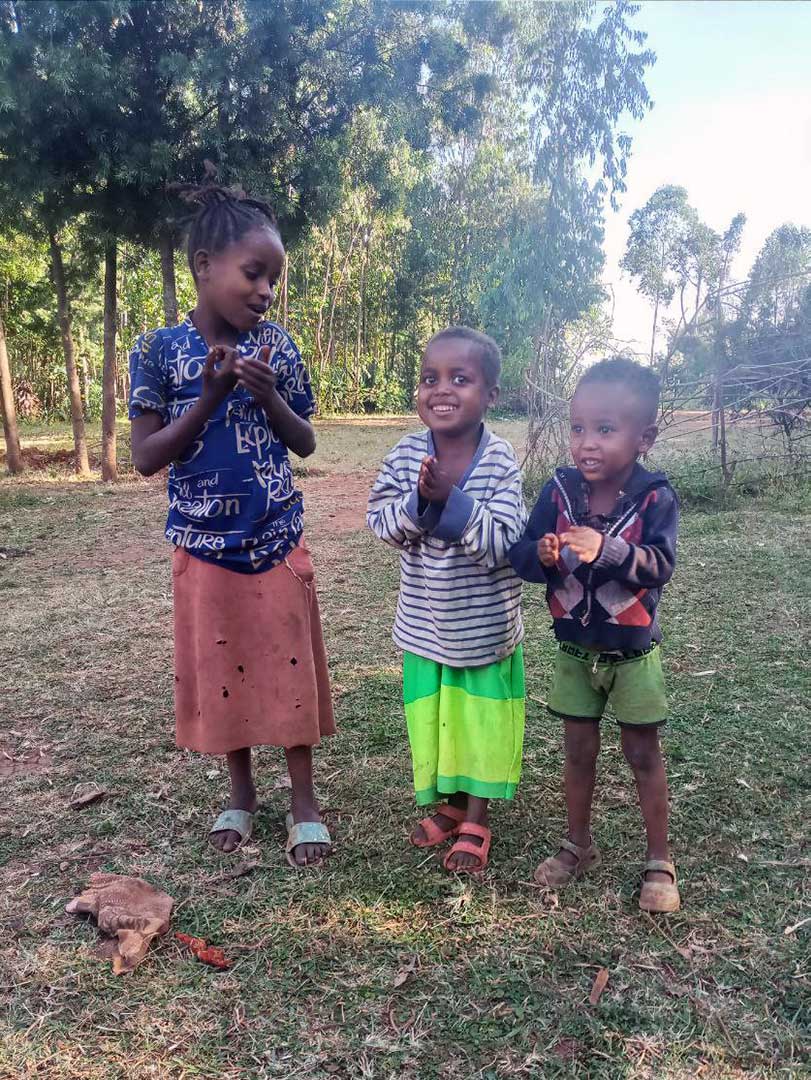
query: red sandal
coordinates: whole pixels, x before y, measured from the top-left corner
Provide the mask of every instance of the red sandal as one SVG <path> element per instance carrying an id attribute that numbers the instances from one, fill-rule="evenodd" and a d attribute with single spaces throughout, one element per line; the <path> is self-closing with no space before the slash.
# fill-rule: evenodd
<path id="1" fill-rule="evenodd" d="M 418 824 L 424 831 L 426 839 L 421 842 L 410 838 L 410 842 L 417 848 L 426 848 L 440 845 L 459 832 L 459 828 L 465 817 L 465 810 L 450 804 L 443 804 L 434 812 L 449 818 L 456 823 L 452 828 L 446 830 L 437 825 L 433 816 L 422 819 Z"/>
<path id="2" fill-rule="evenodd" d="M 449 872 L 475 874 L 481 873 L 486 868 L 492 836 L 491 830 L 485 826 L 469 822 L 463 822 L 457 830 L 460 834 L 479 837 L 483 843 L 479 846 L 470 841 L 462 839 L 456 841 L 444 858 L 443 863 L 444 868 Z M 476 857 L 479 861 L 479 865 L 463 868 L 453 868 L 448 865 L 448 861 L 454 853 L 467 853 Z"/>

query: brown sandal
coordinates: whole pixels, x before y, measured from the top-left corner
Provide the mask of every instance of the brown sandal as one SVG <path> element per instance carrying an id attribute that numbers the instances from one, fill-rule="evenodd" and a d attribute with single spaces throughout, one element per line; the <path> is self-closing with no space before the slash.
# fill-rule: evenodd
<path id="1" fill-rule="evenodd" d="M 678 911 L 680 907 L 680 896 L 678 887 L 675 867 L 672 862 L 660 860 L 648 860 L 645 864 L 639 906 L 641 910 L 653 913 L 669 913 Z M 672 882 L 650 881 L 646 880 L 645 875 L 648 871 L 656 871 L 666 873 L 672 878 Z"/>
<path id="2" fill-rule="evenodd" d="M 534 874 L 534 879 L 537 884 L 550 888 L 560 888 L 569 884 L 597 866 L 601 860 L 600 853 L 593 843 L 586 847 L 581 847 L 564 838 L 559 845 L 559 850 L 565 850 L 574 855 L 577 861 L 573 867 L 559 858 L 557 854 L 547 859 L 538 866 Z"/>
<path id="3" fill-rule="evenodd" d="M 447 853 L 443 861 L 444 868 L 451 873 L 466 873 L 474 876 L 480 874 L 487 865 L 492 836 L 491 830 L 487 827 L 474 823 L 465 821 L 458 829 L 458 835 L 478 837 L 482 841 L 479 846 L 470 841 L 462 839 L 457 840 Z M 471 854 L 479 860 L 479 864 L 466 867 L 450 867 L 449 861 L 453 855 L 459 853 Z"/>
<path id="4" fill-rule="evenodd" d="M 414 846 L 420 848 L 426 848 L 439 845 L 458 834 L 459 828 L 466 816 L 466 810 L 447 803 L 440 804 L 432 816 L 427 817 L 418 822 L 418 826 L 422 828 L 425 835 L 425 840 L 416 840 L 410 837 L 410 843 Z M 444 829 L 435 822 L 436 815 L 442 815 L 454 823 L 451 827 Z"/>

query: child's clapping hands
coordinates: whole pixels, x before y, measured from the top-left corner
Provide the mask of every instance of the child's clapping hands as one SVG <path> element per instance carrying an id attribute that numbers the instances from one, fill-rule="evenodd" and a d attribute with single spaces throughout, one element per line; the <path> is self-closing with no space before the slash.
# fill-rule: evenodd
<path id="1" fill-rule="evenodd" d="M 568 545 L 581 562 L 589 564 L 595 561 L 599 556 L 602 550 L 604 538 L 603 534 L 592 528 L 585 526 L 573 526 L 559 537 L 561 545 Z"/>
<path id="2" fill-rule="evenodd" d="M 537 541 L 538 558 L 543 566 L 550 568 L 556 566 L 562 546 L 568 546 L 583 563 L 592 563 L 599 557 L 603 543 L 603 535 L 595 529 L 583 526 L 573 526 L 559 536 L 553 533 L 547 533 Z"/>
<path id="3" fill-rule="evenodd" d="M 449 477 L 440 467 L 435 457 L 427 456 L 422 460 L 418 483 L 418 489 L 420 497 L 427 502 L 442 504 L 446 503 L 450 495 L 453 485 Z"/>
<path id="4" fill-rule="evenodd" d="M 543 566 L 550 568 L 555 566 L 559 557 L 560 549 L 559 537 L 553 533 L 547 533 L 537 541 L 537 551 L 539 560 Z"/>
<path id="5" fill-rule="evenodd" d="M 276 374 L 269 365 L 270 350 L 269 346 L 262 346 L 256 358 L 248 358 L 237 354 L 234 365 L 234 370 L 240 383 L 250 392 L 256 401 L 266 412 L 270 412 L 276 391 L 277 378 Z"/>

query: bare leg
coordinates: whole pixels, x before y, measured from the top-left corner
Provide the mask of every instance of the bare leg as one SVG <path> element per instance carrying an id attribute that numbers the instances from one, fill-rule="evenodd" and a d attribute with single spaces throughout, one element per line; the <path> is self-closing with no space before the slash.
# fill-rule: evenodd
<path id="1" fill-rule="evenodd" d="M 668 785 L 660 747 L 658 727 L 648 727 L 632 728 L 624 725 L 621 730 L 623 752 L 634 774 L 647 836 L 647 859 L 669 861 L 670 857 L 668 842 Z M 645 875 L 648 881 L 671 882 L 669 874 L 657 871 L 650 871 Z"/>
<path id="2" fill-rule="evenodd" d="M 598 721 L 580 721 L 564 720 L 564 747 L 565 751 L 564 782 L 567 810 L 568 840 L 580 847 L 588 847 L 591 843 L 591 813 L 596 774 L 596 764 L 600 746 L 600 726 Z M 561 848 L 556 857 L 562 864 L 574 867 L 578 859 L 570 852 Z"/>
<path id="3" fill-rule="evenodd" d="M 312 764 L 312 748 L 308 746 L 300 746 L 284 750 L 292 786 L 291 811 L 295 823 L 321 821 L 320 809 L 314 795 Z M 293 850 L 292 855 L 297 864 L 303 866 L 321 861 L 330 849 L 324 844 L 299 844 Z"/>
<path id="4" fill-rule="evenodd" d="M 229 801 L 229 809 L 242 809 L 254 814 L 257 808 L 256 792 L 252 776 L 250 748 L 244 748 L 227 754 L 227 761 L 231 783 L 231 791 Z M 233 851 L 240 842 L 239 834 L 230 830 L 212 834 L 210 841 L 212 846 L 225 853 Z"/>
<path id="5" fill-rule="evenodd" d="M 467 795 L 466 821 L 487 827 L 488 822 L 488 799 Z M 479 866 L 479 860 L 472 854 L 465 852 L 460 852 L 449 856 L 447 865 L 450 870 L 462 870 Z M 462 824 L 457 839 L 470 842 L 480 847 L 483 843 L 480 837 L 465 833 L 464 823 Z"/>

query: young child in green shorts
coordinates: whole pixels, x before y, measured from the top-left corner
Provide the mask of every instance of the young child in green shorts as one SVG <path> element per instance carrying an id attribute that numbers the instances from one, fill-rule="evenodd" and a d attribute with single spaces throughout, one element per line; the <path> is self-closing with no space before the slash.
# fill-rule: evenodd
<path id="1" fill-rule="evenodd" d="M 569 833 L 556 852 L 536 869 L 535 881 L 551 888 L 564 886 L 596 866 L 601 858 L 591 836 L 591 813 L 602 715 L 609 702 L 620 725 L 623 751 L 635 778 L 648 840 L 639 904 L 646 912 L 678 911 L 680 898 L 668 844 L 668 787 L 658 734 L 667 714 L 659 647 L 658 601 L 674 570 L 679 502 L 664 473 L 647 471 L 637 461 L 655 442 L 660 387 L 656 372 L 626 358 L 612 358 L 593 365 L 582 377 L 572 398 L 570 446 L 575 468 L 560 468 L 542 491 L 523 536 L 509 553 L 512 566 L 524 580 L 544 583 L 559 645 L 548 710 L 564 722 L 565 769 L 564 775 Z"/>

